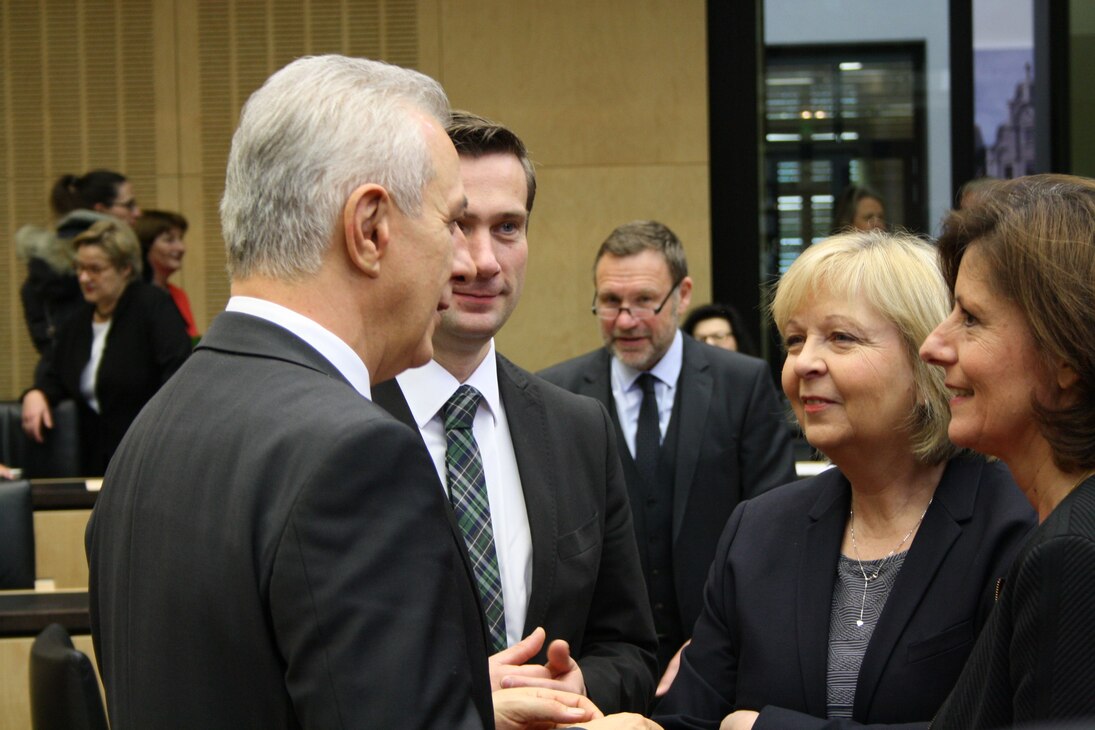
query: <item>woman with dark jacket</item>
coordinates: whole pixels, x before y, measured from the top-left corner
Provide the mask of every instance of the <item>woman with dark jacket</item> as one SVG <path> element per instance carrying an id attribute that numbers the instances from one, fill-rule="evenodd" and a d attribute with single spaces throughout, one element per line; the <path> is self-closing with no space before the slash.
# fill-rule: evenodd
<path id="1" fill-rule="evenodd" d="M 41 443 L 52 424 L 51 406 L 68 397 L 76 401 L 79 411 L 82 463 L 86 475 L 103 475 L 110 458 L 138 412 L 190 354 L 190 341 L 182 318 L 168 294 L 140 280 L 141 250 L 132 230 L 118 221 L 99 221 L 74 239 L 75 266 L 85 305 L 58 329 L 54 345 L 43 358 L 43 366 L 33 388 L 23 396 L 23 428 L 30 437 Z"/>
<path id="2" fill-rule="evenodd" d="M 50 205 L 57 222 L 53 229 L 29 225 L 17 231 L 15 239 L 19 257 L 27 262 L 28 274 L 20 292 L 29 333 L 37 350 L 43 355 L 47 352 L 59 327 L 71 314 L 80 309 L 83 301 L 80 288 L 72 269 L 72 238 L 99 220 L 118 219 L 132 225 L 141 212 L 134 197 L 131 184 L 122 174 L 108 170 L 94 170 L 82 176 L 67 174 L 57 180 L 51 192 Z"/>
<path id="3" fill-rule="evenodd" d="M 947 440 L 948 392 L 941 373 L 917 359 L 918 344 L 946 314 L 949 298 L 931 246 L 910 236 L 872 231 L 843 233 L 805 249 L 779 282 L 771 309 L 787 353 L 782 375 L 783 388 L 810 444 L 827 455 L 836 467 L 809 479 L 779 487 L 739 504 L 727 523 L 706 583 L 704 608 L 681 658 L 680 672 L 658 708 L 658 720 L 667 730 L 853 727 L 857 724 L 898 724 L 930 721 L 954 684 L 992 607 L 994 589 L 1034 521 L 1034 514 L 1004 467 L 961 453 Z"/>
<path id="4" fill-rule="evenodd" d="M 1005 727 L 1095 727 L 1095 418 L 1095 180 L 1062 175 L 1037 175 L 985 185 L 972 203 L 948 215 L 939 242 L 939 255 L 955 303 L 951 314 L 924 342 L 920 356 L 942 370 L 951 393 L 949 436 L 955 444 L 1000 458 L 1038 514 L 1039 525 L 1022 547 L 999 591 L 995 608 L 955 688 L 932 723 L 937 730 L 976 730 Z"/>

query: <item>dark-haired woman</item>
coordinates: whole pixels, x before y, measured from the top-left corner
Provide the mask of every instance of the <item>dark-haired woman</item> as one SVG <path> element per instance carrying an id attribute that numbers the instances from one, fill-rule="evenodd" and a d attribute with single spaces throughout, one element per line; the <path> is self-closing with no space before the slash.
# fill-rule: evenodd
<path id="1" fill-rule="evenodd" d="M 932 723 L 937 730 L 1069 725 L 1095 728 L 1095 203 L 1095 180 L 1059 175 L 1040 175 L 987 185 L 969 207 L 949 214 L 939 244 L 942 267 L 954 301 L 952 314 L 927 337 L 920 357 L 942 368 L 951 395 L 949 436 L 954 443 L 1001 459 L 1038 513 L 1039 525 L 1018 554 L 998 595 L 997 603 L 956 686 Z"/>
<path id="2" fill-rule="evenodd" d="M 196 340 L 199 334 L 193 316 L 188 296 L 183 289 L 170 283 L 169 279 L 181 269 L 183 258 L 186 252 L 185 236 L 188 226 L 186 218 L 180 214 L 170 211 L 148 210 L 137 220 L 135 231 L 141 246 L 144 264 L 144 280 L 168 292 L 175 303 L 187 326 L 187 331 L 192 340 Z"/>
<path id="3" fill-rule="evenodd" d="M 20 290 L 25 318 L 32 341 L 40 354 L 44 355 L 52 343 L 57 330 L 73 313 L 81 308 L 83 299 L 73 268 L 72 239 L 97 221 L 111 219 L 122 220 L 131 226 L 141 212 L 134 197 L 131 183 L 120 173 L 107 170 L 94 170 L 82 176 L 63 175 L 55 183 L 50 196 L 51 210 L 57 221 L 54 227 L 25 226 L 18 231 L 15 238 L 18 255 L 28 264 L 28 276 Z"/>

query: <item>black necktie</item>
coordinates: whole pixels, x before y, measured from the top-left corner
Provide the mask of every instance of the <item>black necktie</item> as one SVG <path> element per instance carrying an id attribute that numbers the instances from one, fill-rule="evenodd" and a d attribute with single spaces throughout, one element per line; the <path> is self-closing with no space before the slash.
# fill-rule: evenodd
<path id="1" fill-rule="evenodd" d="M 642 478 L 650 485 L 655 484 L 660 447 L 660 431 L 658 407 L 655 391 L 655 377 L 648 372 L 643 372 L 637 380 L 643 393 L 642 403 L 640 408 L 635 441 L 635 464 Z"/>

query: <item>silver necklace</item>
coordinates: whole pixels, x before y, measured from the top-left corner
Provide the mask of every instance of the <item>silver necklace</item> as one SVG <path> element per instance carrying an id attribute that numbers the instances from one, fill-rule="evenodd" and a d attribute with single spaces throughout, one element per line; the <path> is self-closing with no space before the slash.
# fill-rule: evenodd
<path id="1" fill-rule="evenodd" d="M 856 541 L 854 525 L 854 509 L 850 509 L 850 533 L 853 550 L 864 581 L 864 587 L 861 602 L 860 618 L 856 621 L 856 627 L 862 627 L 864 623 L 864 612 L 866 595 L 869 583 L 877 579 L 883 567 L 909 539 L 921 524 L 934 498 L 934 495 L 929 501 L 923 513 L 914 525 L 904 536 L 900 541 L 878 564 L 872 574 L 868 575 L 860 558 Z"/>

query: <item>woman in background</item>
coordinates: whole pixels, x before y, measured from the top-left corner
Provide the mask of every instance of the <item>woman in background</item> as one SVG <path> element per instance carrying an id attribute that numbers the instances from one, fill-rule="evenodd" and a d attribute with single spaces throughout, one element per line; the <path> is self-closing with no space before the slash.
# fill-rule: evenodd
<path id="1" fill-rule="evenodd" d="M 887 225 L 884 202 L 878 194 L 866 187 L 852 185 L 846 188 L 835 202 L 833 234 L 852 229 L 860 231 L 885 230 Z"/>
<path id="2" fill-rule="evenodd" d="M 180 214 L 168 211 L 146 210 L 136 223 L 135 231 L 141 246 L 144 264 L 144 280 L 168 292 L 186 323 L 188 336 L 195 341 L 199 334 L 195 324 L 189 301 L 185 291 L 169 282 L 169 278 L 181 269 L 186 249 L 184 238 L 188 228 L 188 221 Z"/>
<path id="3" fill-rule="evenodd" d="M 41 443 L 52 426 L 51 406 L 68 397 L 78 404 L 82 464 L 85 476 L 102 476 L 116 447 L 141 408 L 186 359 L 191 349 L 183 320 L 168 295 L 140 280 L 141 261 L 139 244 L 130 228 L 117 220 L 100 221 L 74 238 L 75 266 L 85 305 L 59 328 L 53 348 L 43 357 L 44 367 L 33 388 L 23 395 L 22 426 L 29 437 Z"/>
<path id="4" fill-rule="evenodd" d="M 49 205 L 58 223 L 51 229 L 25 225 L 15 236 L 18 255 L 28 264 L 28 276 L 20 290 L 25 318 L 31 338 L 40 354 L 44 355 L 52 343 L 57 330 L 73 313 L 82 308 L 83 298 L 73 268 L 72 239 L 97 221 L 114 218 L 132 225 L 141 211 L 134 197 L 131 183 L 120 173 L 107 170 L 94 170 L 81 177 L 67 174 L 59 177 L 51 192 Z"/>
<path id="5" fill-rule="evenodd" d="M 874 232 L 841 234 L 809 247 L 796 259 L 777 286 L 771 312 L 787 349 L 782 385 L 809 443 L 829 457 L 837 468 L 775 489 L 740 504 L 726 523 L 705 589 L 705 603 L 676 680 L 658 708 L 658 721 L 666 728 L 804 728 L 929 721 L 951 690 L 992 605 L 993 589 L 1035 518 L 1004 467 L 959 452 L 947 439 L 947 393 L 940 373 L 916 357 L 920 341 L 947 315 L 948 295 L 931 246 L 911 236 Z"/>
<path id="6" fill-rule="evenodd" d="M 1037 512 L 1040 523 L 1016 558 L 990 618 L 954 690 L 932 724 L 937 730 L 996 728 L 1084 719 L 1087 727 L 1095 726 L 1095 417 L 1095 180 L 1061 175 L 1039 175 L 996 183 L 981 190 L 969 207 L 948 214 L 938 246 L 943 270 L 956 302 L 951 315 L 923 342 L 923 359 L 942 368 L 951 394 L 949 435 L 954 443 L 1002 459 Z"/>
<path id="7" fill-rule="evenodd" d="M 716 303 L 712 303 L 697 307 L 689 314 L 682 325 L 682 330 L 696 339 L 711 345 L 753 356 L 759 356 L 741 316 L 732 306 Z"/>

